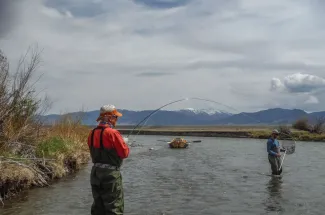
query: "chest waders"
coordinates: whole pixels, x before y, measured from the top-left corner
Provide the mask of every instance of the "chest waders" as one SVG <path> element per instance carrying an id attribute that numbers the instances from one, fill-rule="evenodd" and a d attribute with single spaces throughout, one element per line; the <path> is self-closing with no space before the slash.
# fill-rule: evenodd
<path id="1" fill-rule="evenodd" d="M 93 203 L 91 207 L 91 215 L 123 215 L 124 211 L 124 198 L 122 182 L 122 176 L 120 172 L 120 167 L 122 163 L 122 159 L 118 155 L 114 148 L 109 149 L 105 148 L 103 144 L 103 135 L 106 128 L 100 128 L 98 127 L 93 129 L 91 136 L 90 152 L 92 160 L 94 164 L 91 171 L 90 180 L 93 198 L 94 199 Z M 100 138 L 100 148 L 95 148 L 93 143 L 94 139 L 94 134 L 96 129 L 101 129 Z"/>
<path id="2" fill-rule="evenodd" d="M 269 153 L 268 158 L 269 162 L 271 166 L 272 174 L 273 175 L 280 175 L 282 173 L 281 158 L 276 156 L 270 155 Z M 274 149 L 277 147 L 272 147 L 271 150 L 274 151 Z M 274 139 L 273 142 L 274 144 Z"/>

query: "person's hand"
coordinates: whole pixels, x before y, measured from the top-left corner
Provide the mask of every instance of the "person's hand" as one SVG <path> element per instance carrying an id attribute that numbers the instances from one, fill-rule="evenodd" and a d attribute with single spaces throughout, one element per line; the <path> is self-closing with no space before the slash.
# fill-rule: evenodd
<path id="1" fill-rule="evenodd" d="M 281 157 L 281 153 L 277 153 L 276 155 L 277 157 Z"/>
<path id="2" fill-rule="evenodd" d="M 128 138 L 127 137 L 123 137 L 124 142 L 127 144 L 128 144 Z"/>

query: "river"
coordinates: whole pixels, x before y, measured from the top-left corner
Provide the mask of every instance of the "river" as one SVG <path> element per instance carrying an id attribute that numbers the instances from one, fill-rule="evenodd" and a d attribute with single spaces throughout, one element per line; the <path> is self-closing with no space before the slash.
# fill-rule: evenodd
<path id="1" fill-rule="evenodd" d="M 122 171 L 124 183 L 125 203 L 125 214 L 132 215 L 194 215 L 203 214 L 207 215 L 226 214 L 252 215 L 252 214 L 321 215 L 325 212 L 325 161 L 325 143 L 297 142 L 295 154 L 287 155 L 284 164 L 282 179 L 269 176 L 270 169 L 265 150 L 265 140 L 226 138 L 200 138 L 202 143 L 192 143 L 188 149 L 169 149 L 167 144 L 155 140 L 160 139 L 169 139 L 169 137 L 155 136 L 137 136 L 137 142 L 143 144 L 143 147 L 134 147 L 129 158 L 125 161 Z M 34 189 L 27 192 L 21 200 L 10 203 L 0 210 L 0 215 L 83 215 L 90 214 L 90 208 L 92 200 L 89 178 L 91 164 L 77 174 L 47 188 Z M 188 139 L 197 139 L 193 136 Z"/>

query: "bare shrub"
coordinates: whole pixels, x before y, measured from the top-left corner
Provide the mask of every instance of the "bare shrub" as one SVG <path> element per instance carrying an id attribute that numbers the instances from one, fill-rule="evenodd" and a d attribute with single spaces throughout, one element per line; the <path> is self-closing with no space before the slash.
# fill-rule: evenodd
<path id="1" fill-rule="evenodd" d="M 290 127 L 285 125 L 280 125 L 278 129 L 280 133 L 280 136 L 286 138 L 291 137 L 292 132 L 291 131 Z"/>
<path id="2" fill-rule="evenodd" d="M 323 117 L 318 117 L 315 122 L 311 127 L 310 131 L 311 133 L 322 134 L 324 131 L 325 118 Z"/>
<path id="3" fill-rule="evenodd" d="M 307 118 L 302 118 L 297 120 L 293 123 L 292 127 L 295 129 L 305 131 L 310 131 L 310 127 L 309 122 Z"/>
<path id="4" fill-rule="evenodd" d="M 10 70 L 9 62 L 6 56 L 0 50 L 0 147 L 7 147 L 11 148 L 20 145 L 33 145 L 39 134 L 38 132 L 40 127 L 42 126 L 42 122 L 39 116 L 46 112 L 50 106 L 49 98 L 41 99 L 38 98 L 34 86 L 38 80 L 38 78 L 33 84 L 33 76 L 40 63 L 40 52 L 36 49 L 29 49 L 23 57 L 19 60 L 17 68 L 13 74 Z"/>

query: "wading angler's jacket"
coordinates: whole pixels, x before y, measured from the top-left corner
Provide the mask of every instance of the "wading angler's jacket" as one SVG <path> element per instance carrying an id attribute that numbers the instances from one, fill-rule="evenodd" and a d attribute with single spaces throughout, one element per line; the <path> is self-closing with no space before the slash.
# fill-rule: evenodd
<path id="1" fill-rule="evenodd" d="M 88 144 L 90 151 L 91 156 L 93 164 L 100 164 L 98 165 L 104 164 L 116 167 L 118 169 L 120 169 L 124 158 L 127 158 L 129 154 L 129 150 L 128 146 L 123 139 L 121 135 L 118 130 L 113 129 L 107 125 L 101 124 L 94 128 L 91 132 L 88 138 Z"/>
<path id="2" fill-rule="evenodd" d="M 278 140 L 270 138 L 269 138 L 267 142 L 267 149 L 268 155 L 275 157 L 278 152 L 280 152 L 280 145 L 278 141 Z"/>

